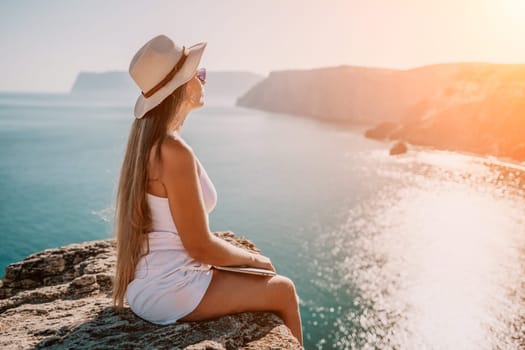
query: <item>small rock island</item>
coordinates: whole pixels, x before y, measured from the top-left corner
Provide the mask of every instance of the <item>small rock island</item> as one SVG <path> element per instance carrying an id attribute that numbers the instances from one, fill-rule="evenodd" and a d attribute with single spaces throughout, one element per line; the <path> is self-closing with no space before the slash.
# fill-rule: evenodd
<path id="1" fill-rule="evenodd" d="M 396 142 L 392 147 L 389 152 L 390 155 L 394 155 L 403 154 L 407 152 L 407 147 L 405 143 L 400 141 L 398 142 Z"/>

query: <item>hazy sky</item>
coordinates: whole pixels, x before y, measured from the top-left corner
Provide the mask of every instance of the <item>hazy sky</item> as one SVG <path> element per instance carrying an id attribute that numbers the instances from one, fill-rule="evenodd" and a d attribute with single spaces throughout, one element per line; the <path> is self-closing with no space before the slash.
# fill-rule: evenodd
<path id="1" fill-rule="evenodd" d="M 103 0 L 93 1 L 39 1 L 1 0 L 0 5 L 0 91 L 39 91 L 68 92 L 79 71 L 127 70 L 134 53 L 153 36 L 164 33 L 181 45 L 189 46 L 200 41 L 208 42 L 201 64 L 211 70 L 244 70 L 265 74 L 272 70 L 301 69 L 341 65 L 353 65 L 407 69 L 428 64 L 465 61 L 481 61 L 499 63 L 525 63 L 525 0 L 317 0 L 252 0 L 118 1 Z"/>

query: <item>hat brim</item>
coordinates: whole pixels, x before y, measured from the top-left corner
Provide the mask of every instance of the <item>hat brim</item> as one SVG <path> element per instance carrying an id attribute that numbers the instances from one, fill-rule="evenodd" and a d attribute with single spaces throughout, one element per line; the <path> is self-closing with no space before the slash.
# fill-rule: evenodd
<path id="1" fill-rule="evenodd" d="M 194 75 L 200 62 L 202 55 L 207 44 L 206 42 L 201 42 L 188 47 L 189 52 L 185 62 L 181 68 L 170 81 L 151 96 L 147 98 L 144 95 L 140 94 L 135 104 L 134 111 L 135 118 L 140 119 L 149 111 L 158 105 L 177 88 L 191 79 Z"/>

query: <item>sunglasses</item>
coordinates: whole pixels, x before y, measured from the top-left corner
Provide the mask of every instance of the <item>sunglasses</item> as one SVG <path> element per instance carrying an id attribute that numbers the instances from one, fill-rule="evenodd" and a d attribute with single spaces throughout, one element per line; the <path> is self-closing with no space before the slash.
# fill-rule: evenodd
<path id="1" fill-rule="evenodd" d="M 202 82 L 200 83 L 204 84 L 206 80 L 206 68 L 202 67 L 197 70 L 197 78 Z"/>

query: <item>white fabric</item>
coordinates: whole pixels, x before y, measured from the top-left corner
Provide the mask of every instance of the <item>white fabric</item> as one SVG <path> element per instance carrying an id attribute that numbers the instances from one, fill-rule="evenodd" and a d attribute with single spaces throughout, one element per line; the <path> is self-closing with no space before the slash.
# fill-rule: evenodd
<path id="1" fill-rule="evenodd" d="M 188 314 L 196 308 L 202 299 L 212 279 L 211 265 L 204 264 L 190 257 L 183 245 L 172 218 L 167 198 L 155 196 L 147 193 L 147 199 L 152 213 L 153 227 L 154 231 L 148 234 L 150 249 L 150 253 L 142 258 L 138 263 L 134 279 L 129 283 L 125 297 L 132 311 L 140 317 L 150 322 L 163 325 L 173 323 Z M 200 170 L 199 178 L 206 210 L 208 214 L 215 208 L 217 201 L 217 194 L 214 186 L 197 157 L 197 163 Z M 174 132 L 174 136 L 181 136 Z"/>

